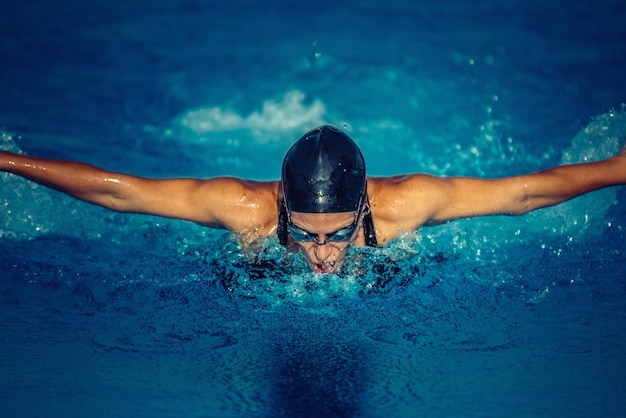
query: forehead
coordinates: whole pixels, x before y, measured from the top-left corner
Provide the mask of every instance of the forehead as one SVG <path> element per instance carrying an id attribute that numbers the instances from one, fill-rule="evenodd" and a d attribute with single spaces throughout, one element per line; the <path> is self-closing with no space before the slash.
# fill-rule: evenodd
<path id="1" fill-rule="evenodd" d="M 298 227 L 312 233 L 330 233 L 351 225 L 355 221 L 356 211 L 352 211 L 350 212 L 328 213 L 313 213 L 291 212 L 290 215 L 291 222 Z"/>

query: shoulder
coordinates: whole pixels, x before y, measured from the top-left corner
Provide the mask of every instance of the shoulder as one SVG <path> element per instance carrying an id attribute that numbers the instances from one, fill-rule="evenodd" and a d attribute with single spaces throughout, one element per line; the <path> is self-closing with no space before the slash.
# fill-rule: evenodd
<path id="1" fill-rule="evenodd" d="M 206 179 L 197 181 L 197 192 L 205 198 L 215 201 L 217 200 L 236 206 L 262 203 L 266 200 L 277 200 L 279 181 L 257 181 L 242 179 L 234 177 L 218 177 L 216 178 Z"/>
<path id="2" fill-rule="evenodd" d="M 420 173 L 388 177 L 368 177 L 368 193 L 376 230 L 381 239 L 382 243 L 392 239 L 400 233 L 413 231 L 432 220 L 433 216 L 445 202 L 446 179 L 430 175 Z"/>
<path id="3" fill-rule="evenodd" d="M 278 210 L 278 197 L 279 181 L 258 181 L 246 180 L 233 177 L 221 177 L 199 181 L 198 189 L 199 193 L 196 198 L 205 208 L 215 222 L 207 222 L 208 227 L 214 223 L 224 227 L 236 233 L 246 233 L 252 231 L 269 234 L 276 227 Z"/>
<path id="4" fill-rule="evenodd" d="M 368 177 L 368 186 L 372 191 L 376 190 L 382 193 L 387 192 L 393 193 L 402 192 L 413 192 L 423 190 L 427 191 L 434 187 L 440 187 L 446 180 L 446 178 L 422 173 L 413 173 L 411 174 L 407 174 L 385 177 Z"/>
<path id="5" fill-rule="evenodd" d="M 370 195 L 371 203 L 382 207 L 386 207 L 396 209 L 401 209 L 414 206 L 418 203 L 422 206 L 426 206 L 429 201 L 440 199 L 448 185 L 447 179 L 426 174 L 417 173 L 390 177 L 374 177 L 368 178 L 368 190 Z"/>

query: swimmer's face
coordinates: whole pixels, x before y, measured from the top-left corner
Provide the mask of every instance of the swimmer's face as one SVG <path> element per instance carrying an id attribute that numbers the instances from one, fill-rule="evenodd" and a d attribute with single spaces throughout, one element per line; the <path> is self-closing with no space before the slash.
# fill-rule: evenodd
<path id="1" fill-rule="evenodd" d="M 318 273 L 331 273 L 336 271 L 340 266 L 347 252 L 350 245 L 358 233 L 359 219 L 356 212 L 326 213 L 307 213 L 291 212 L 289 216 L 289 234 L 305 256 L 312 269 Z"/>

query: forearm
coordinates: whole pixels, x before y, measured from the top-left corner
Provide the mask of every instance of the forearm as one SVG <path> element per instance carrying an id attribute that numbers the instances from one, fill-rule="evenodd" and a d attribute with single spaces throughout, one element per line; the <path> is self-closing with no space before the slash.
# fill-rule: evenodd
<path id="1" fill-rule="evenodd" d="M 51 188 L 65 193 L 79 199 L 111 208 L 116 209 L 116 201 L 120 195 L 125 176 L 103 170 L 94 166 L 82 163 L 32 157 L 0 151 L 0 171 L 12 173 Z"/>
<path id="2" fill-rule="evenodd" d="M 525 176 L 520 177 L 523 183 L 523 212 L 557 204 L 585 193 L 607 187 L 626 184 L 626 156 L 621 154 L 610 159 L 598 162 L 560 166 Z"/>

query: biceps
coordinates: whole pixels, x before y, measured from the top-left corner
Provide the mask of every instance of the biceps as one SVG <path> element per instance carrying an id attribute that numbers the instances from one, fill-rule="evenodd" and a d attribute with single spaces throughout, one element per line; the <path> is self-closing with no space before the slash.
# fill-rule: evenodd
<path id="1" fill-rule="evenodd" d="M 518 215 L 528 211 L 528 202 L 523 181 L 518 178 L 488 180 L 469 178 L 451 178 L 445 180 L 442 186 L 441 200 L 433 218 L 433 222 L 442 222 L 454 219 L 470 217 L 502 214 L 511 215 Z"/>
<path id="2" fill-rule="evenodd" d="M 184 219 L 196 222 L 204 222 L 208 223 L 215 222 L 210 212 L 205 210 L 204 206 L 200 204 L 201 196 L 205 193 L 201 181 L 192 179 L 171 179 L 161 180 L 130 177 L 120 180 L 116 194 L 110 196 L 109 207 L 117 211 L 148 214 L 172 218 Z"/>

